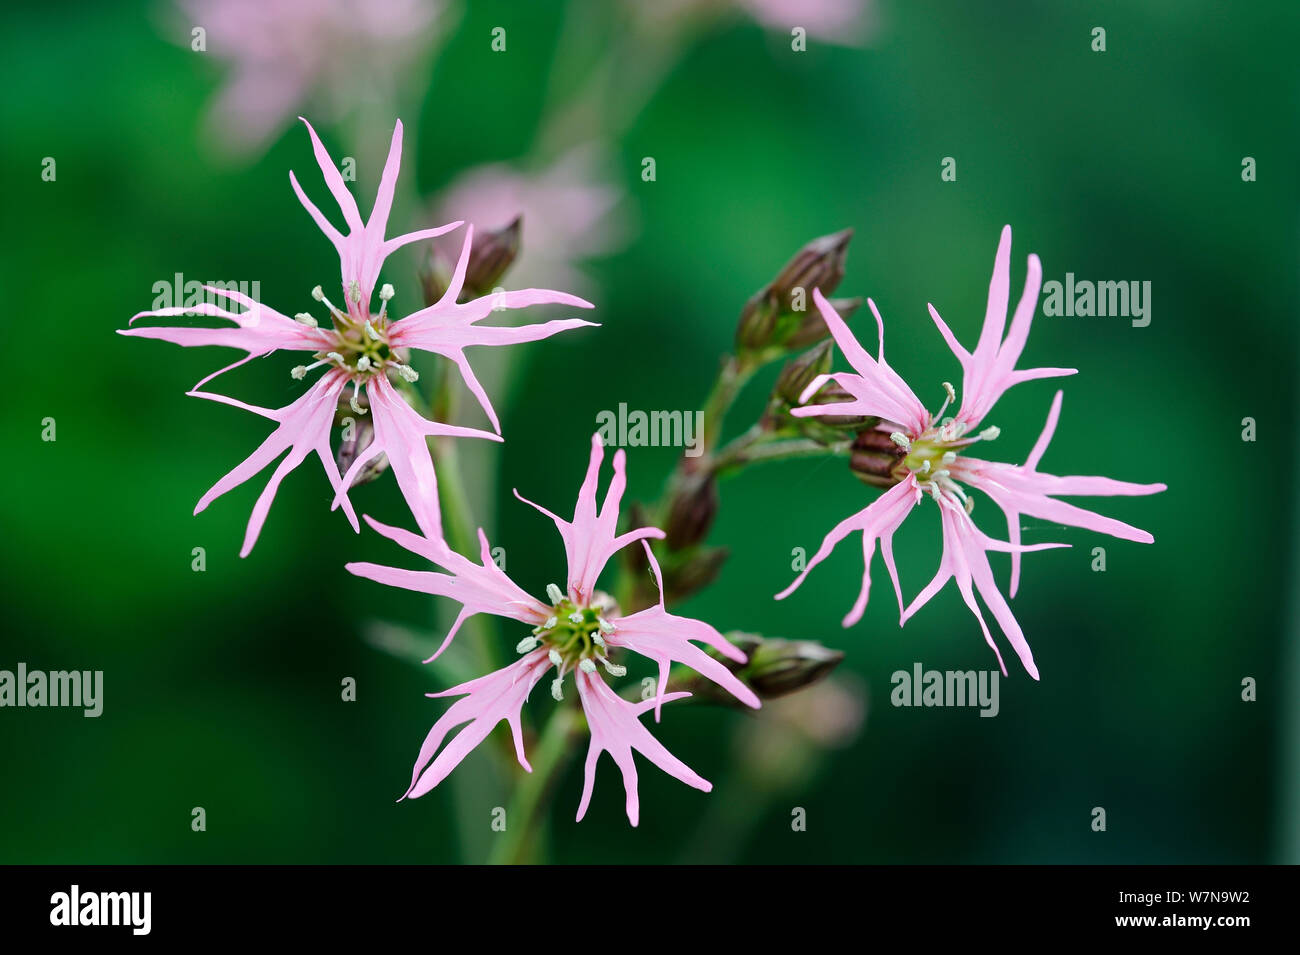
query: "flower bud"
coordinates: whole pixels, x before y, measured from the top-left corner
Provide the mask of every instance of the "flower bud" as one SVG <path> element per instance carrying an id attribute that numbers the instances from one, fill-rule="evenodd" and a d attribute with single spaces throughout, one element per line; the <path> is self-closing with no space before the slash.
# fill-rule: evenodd
<path id="1" fill-rule="evenodd" d="M 462 289 L 457 301 L 463 302 L 490 294 L 514 262 L 521 248 L 522 216 L 516 216 L 514 220 L 499 230 L 478 230 L 473 238 Z M 441 300 L 449 285 L 457 263 L 440 244 L 432 242 L 418 274 L 425 305 L 432 305 Z"/>
<path id="2" fill-rule="evenodd" d="M 830 371 L 833 355 L 833 342 L 828 340 L 787 362 L 777 379 L 771 395 L 788 407 L 800 405 L 800 396 L 818 375 L 825 374 Z"/>
<path id="3" fill-rule="evenodd" d="M 726 547 L 712 547 L 710 548 L 697 548 L 677 565 L 667 577 L 665 584 L 667 592 L 665 596 L 666 602 L 670 604 L 684 599 L 710 585 L 717 577 L 730 552 Z"/>
<path id="4" fill-rule="evenodd" d="M 481 297 L 492 292 L 514 262 L 521 248 L 522 216 L 516 216 L 513 221 L 501 229 L 480 231 L 475 234 L 467 268 L 462 298 L 467 299 Z"/>
<path id="5" fill-rule="evenodd" d="M 749 653 L 749 659 L 739 675 L 762 699 L 773 699 L 796 691 L 821 681 L 845 658 L 841 651 L 830 649 L 815 641 L 761 638 Z"/>
<path id="6" fill-rule="evenodd" d="M 728 640 L 746 654 L 748 660 L 743 664 L 730 660 L 711 648 L 706 651 L 721 662 L 762 699 L 771 699 L 789 694 L 817 683 L 827 676 L 844 659 L 844 654 L 814 641 L 770 638 L 757 634 L 732 631 L 724 635 Z M 675 669 L 669 683 L 669 690 L 686 690 L 709 702 L 739 705 L 732 695 L 693 671 Z"/>
<path id="7" fill-rule="evenodd" d="M 707 470 L 703 473 L 685 473 L 671 498 L 665 528 L 665 544 L 671 550 L 682 550 L 702 541 L 708 534 L 719 507 L 719 497 L 716 481 L 711 471 Z"/>
<path id="8" fill-rule="evenodd" d="M 336 454 L 336 461 L 340 474 L 346 474 L 357 458 L 372 443 L 374 436 L 373 415 L 359 415 L 344 401 L 336 413 L 336 423 L 342 430 L 342 439 Z M 362 467 L 353 479 L 349 489 L 374 480 L 387 470 L 389 462 L 386 454 L 380 454 Z M 365 405 L 364 395 L 358 400 Z"/>
<path id="9" fill-rule="evenodd" d="M 792 337 L 799 336 L 803 345 L 825 334 L 824 322 L 820 334 L 815 327 L 805 332 L 803 328 L 812 310 L 812 293 L 815 288 L 827 296 L 838 286 L 843 277 L 848 244 L 853 234 L 851 228 L 814 239 L 797 252 L 772 281 L 749 300 L 742 311 L 737 328 L 736 342 L 739 350 L 747 351 L 786 346 Z"/>
<path id="10" fill-rule="evenodd" d="M 820 237 L 809 242 L 789 261 L 769 286 L 770 295 L 783 312 L 793 311 L 792 302 L 796 289 L 802 289 L 804 309 L 810 307 L 812 290 L 819 289 L 824 296 L 830 296 L 843 278 L 848 245 L 853 235 L 853 229 L 846 229 L 836 233 Z"/>
<path id="11" fill-rule="evenodd" d="M 855 439 L 850 452 L 849 467 L 853 474 L 865 483 L 877 487 L 888 488 L 900 482 L 895 472 L 899 463 L 906 454 L 905 450 L 894 442 L 886 431 L 870 428 L 860 432 Z"/>

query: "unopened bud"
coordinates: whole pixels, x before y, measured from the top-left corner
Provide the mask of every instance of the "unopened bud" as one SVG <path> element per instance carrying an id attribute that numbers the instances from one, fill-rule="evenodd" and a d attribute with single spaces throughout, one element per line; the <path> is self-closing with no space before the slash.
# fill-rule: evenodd
<path id="1" fill-rule="evenodd" d="M 336 461 L 340 474 L 345 474 L 355 461 L 370 445 L 374 438 L 373 417 L 367 414 L 355 414 L 349 401 L 341 402 L 335 421 L 343 430 L 343 436 L 336 454 Z M 369 461 L 358 472 L 351 482 L 350 488 L 372 481 L 387 471 L 389 461 L 386 454 L 380 454 Z M 359 396 L 353 395 L 350 400 L 356 400 L 362 407 L 368 403 L 364 392 Z"/>
<path id="2" fill-rule="evenodd" d="M 829 372 L 832 364 L 833 354 L 833 342 L 828 340 L 787 362 L 782 370 L 772 391 L 772 396 L 787 406 L 796 406 L 800 404 L 800 396 L 816 377 Z"/>
<path id="3" fill-rule="evenodd" d="M 805 297 L 802 312 L 811 307 L 811 297 L 813 289 L 819 289 L 824 296 L 830 296 L 843 278 L 848 245 L 853 235 L 853 229 L 846 229 L 836 233 L 820 237 L 809 242 L 789 261 L 769 286 L 772 297 L 783 312 L 793 311 L 792 298 L 796 289 L 801 289 Z"/>
<path id="4" fill-rule="evenodd" d="M 788 694 L 819 682 L 843 660 L 845 654 L 814 641 L 762 638 L 749 654 L 749 659 L 738 675 L 760 698 L 770 699 Z"/>
<path id="5" fill-rule="evenodd" d="M 755 351 L 773 347 L 788 347 L 795 338 L 800 348 L 826 334 L 824 322 L 818 332 L 815 320 L 810 328 L 804 329 L 810 314 L 817 312 L 811 301 L 814 289 L 819 289 L 823 295 L 830 295 L 843 278 L 848 244 L 854 234 L 850 228 L 840 232 L 814 239 L 797 252 L 770 283 L 754 295 L 745 305 L 738 324 L 736 337 L 737 347 L 743 351 Z"/>
<path id="6" fill-rule="evenodd" d="M 908 452 L 887 433 L 873 427 L 860 432 L 855 439 L 850 452 L 849 467 L 853 474 L 867 484 L 878 487 L 889 488 L 900 482 L 896 473 L 900 462 Z"/>
<path id="7" fill-rule="evenodd" d="M 670 503 L 665 528 L 665 544 L 671 550 L 682 550 L 701 541 L 707 536 L 719 508 L 719 497 L 716 481 L 710 471 L 702 473 L 686 473 L 674 491 Z"/>
<path id="8" fill-rule="evenodd" d="M 678 602 L 710 585 L 717 577 L 730 552 L 726 547 L 713 547 L 711 548 L 698 548 L 670 571 L 666 571 L 666 600 L 670 603 Z"/>
<path id="9" fill-rule="evenodd" d="M 462 297 L 466 299 L 491 294 L 516 259 L 521 248 L 522 216 L 516 216 L 513 221 L 501 229 L 476 232 L 471 250 Z"/>
<path id="10" fill-rule="evenodd" d="M 710 647 L 706 652 L 722 663 L 762 699 L 767 700 L 786 695 L 820 682 L 843 660 L 844 654 L 814 641 L 770 638 L 757 634 L 733 631 L 725 634 L 726 639 L 747 655 L 745 663 L 737 663 Z M 701 700 L 728 705 L 741 705 L 732 695 L 693 671 L 675 669 L 669 680 L 669 691 L 687 690 Z"/>

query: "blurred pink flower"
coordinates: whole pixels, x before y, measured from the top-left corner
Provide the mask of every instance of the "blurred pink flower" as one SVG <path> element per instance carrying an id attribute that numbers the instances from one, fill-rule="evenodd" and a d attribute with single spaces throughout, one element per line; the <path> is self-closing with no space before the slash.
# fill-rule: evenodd
<path id="1" fill-rule="evenodd" d="M 593 281 L 577 267 L 580 262 L 615 252 L 628 238 L 626 215 L 621 205 L 624 191 L 608 176 L 608 161 L 599 146 L 589 145 L 572 149 L 552 165 L 536 173 L 525 173 L 503 162 L 476 167 L 458 176 L 435 201 L 436 217 L 468 221 L 482 230 L 497 230 L 510 224 L 518 216 L 523 216 L 523 236 L 520 256 L 510 274 L 518 284 L 545 280 L 580 291 L 589 291 Z"/>
<path id="2" fill-rule="evenodd" d="M 428 50 L 447 7 L 445 0 L 180 0 L 178 5 L 189 20 L 183 42 L 191 44 L 189 29 L 201 27 L 206 33 L 206 52 L 229 65 L 229 74 L 207 117 L 213 139 L 218 145 L 240 153 L 261 148 L 306 107 L 334 121 L 361 104 L 391 109 L 392 91 L 403 71 Z"/>
<path id="3" fill-rule="evenodd" d="M 829 42 L 851 45 L 861 42 L 865 37 L 869 20 L 873 12 L 874 0 L 736 0 L 737 5 L 767 28 L 787 32 L 795 27 L 803 27 L 810 35 Z"/>
<path id="4" fill-rule="evenodd" d="M 712 786 L 656 742 L 638 718 L 653 707 L 658 718 L 662 704 L 690 694 L 664 692 L 672 663 L 690 666 L 753 708 L 760 705 L 758 697 L 725 666 L 690 641 L 708 644 L 732 660 L 744 663 L 745 655 L 708 624 L 667 613 L 660 593 L 659 605 L 625 616 L 594 587 L 607 561 L 628 544 L 641 541 L 658 584 L 662 587 L 660 569 L 645 539 L 665 536 L 661 530 L 648 526 L 617 534 L 620 505 L 626 482 L 624 451 L 614 455 L 614 475 L 598 510 L 597 488 L 604 451 L 599 435 L 593 437 L 589 466 L 570 522 L 520 497 L 555 522 L 564 542 L 568 563 L 567 592 L 549 584 L 545 601 L 530 596 L 494 564 L 486 537 L 480 529 L 480 565 L 452 551 L 444 543 L 366 519 L 374 529 L 449 572 L 413 571 L 366 563 L 348 563 L 349 572 L 391 586 L 455 599 L 463 608 L 432 660 L 446 649 L 465 619 L 482 612 L 518 621 L 534 629 L 516 648 L 523 658 L 495 672 L 430 697 L 461 696 L 433 726 L 419 754 L 406 797 L 419 797 L 437 786 L 502 719 L 510 725 L 520 765 L 532 772 L 523 751 L 520 712 L 532 688 L 552 667 L 557 671 L 550 692 L 560 702 L 564 677 L 572 670 L 591 733 L 578 819 L 585 815 L 593 788 L 595 767 L 601 753 L 608 752 L 623 773 L 628 818 L 635 827 L 639 815 L 634 750 L 680 781 L 707 792 Z M 636 704 L 612 691 L 598 672 L 598 664 L 614 677 L 625 676 L 626 668 L 608 659 L 611 651 L 631 651 L 659 664 L 657 694 Z M 451 729 L 469 723 L 439 752 Z"/>
<path id="5" fill-rule="evenodd" d="M 660 20 L 717 14 L 732 8 L 750 17 L 767 29 L 787 34 L 795 27 L 802 27 L 811 36 L 826 42 L 843 45 L 859 45 L 866 41 L 875 30 L 876 0 L 658 0 L 653 4 L 637 4 L 637 13 Z"/>
<path id="6" fill-rule="evenodd" d="M 930 313 L 963 369 L 962 404 L 955 417 L 942 417 L 956 391 L 945 381 L 948 396 L 937 414 L 930 415 L 912 390 L 886 362 L 883 352 L 883 322 L 873 301 L 867 300 L 878 326 L 879 353 L 873 360 L 818 290 L 813 297 L 839 347 L 857 372 L 820 375 L 802 393 L 805 402 L 831 379 L 853 396 L 853 401 L 793 409 L 794 416 L 857 414 L 876 417 L 899 450 L 890 478 L 897 483 L 870 505 L 835 526 L 795 581 L 776 597 L 781 600 L 793 592 L 844 536 L 856 531 L 863 532 L 864 574 L 860 595 L 844 621 L 846 628 L 861 619 L 869 595 L 871 561 L 878 541 L 898 599 L 902 625 L 949 581 L 953 578 L 1005 673 L 1006 669 L 975 599 L 975 590 L 983 597 L 1031 677 L 1040 678 L 1024 634 L 994 581 L 987 555 L 991 551 L 1009 552 L 1012 560 L 1011 596 L 1017 591 L 1020 553 L 1068 545 L 1056 544 L 1020 545 L 1020 516 L 1024 514 L 1145 544 L 1154 541 L 1150 533 L 1054 499 L 1053 495 L 1146 495 L 1166 490 L 1165 484 L 1137 484 L 1100 477 L 1059 477 L 1036 470 L 1055 429 L 1063 395 L 1057 392 L 1045 428 L 1023 466 L 984 461 L 965 454 L 974 443 L 996 439 L 1000 429 L 991 426 L 973 434 L 1002 394 L 1018 382 L 1074 374 L 1074 369 L 1053 368 L 1015 369 L 1027 339 L 1040 290 L 1041 266 L 1036 255 L 1030 254 L 1025 288 L 1004 340 L 1009 299 L 1011 229 L 1007 225 L 1001 233 L 982 331 L 974 352 L 965 351 L 931 304 Z M 940 509 L 944 552 L 936 575 L 905 610 L 891 543 L 894 533 L 925 493 L 933 497 Z M 985 491 L 1005 513 L 1011 541 L 992 540 L 978 529 L 969 516 L 973 504 L 962 485 Z"/>
<path id="7" fill-rule="evenodd" d="M 443 300 L 395 321 L 387 313 L 395 290 L 387 283 L 377 291 L 381 304 L 377 313 L 370 309 L 382 265 L 389 254 L 406 244 L 444 234 L 461 222 L 385 239 L 401 158 L 402 124 L 397 121 L 372 214 L 364 221 L 338 170 L 313 129 L 304 119 L 323 178 L 339 206 L 348 231 L 340 232 L 306 196 L 292 171 L 290 181 L 300 201 L 339 254 L 343 310 L 335 306 L 318 285 L 311 294 L 329 310 L 333 325 L 324 328 L 307 312 L 290 318 L 237 291 L 207 287 L 210 294 L 245 307 L 237 313 L 212 302 L 142 311 L 132 318 L 197 314 L 233 321 L 236 328 L 155 327 L 121 330 L 124 335 L 165 340 L 184 346 L 221 345 L 246 351 L 248 356 L 201 380 L 189 394 L 239 407 L 275 421 L 278 427 L 252 455 L 222 479 L 198 503 L 196 515 L 218 496 L 256 475 L 287 450 L 253 509 L 240 556 L 250 553 L 282 478 L 313 451 L 319 454 L 335 493 L 332 507 L 342 506 L 354 528 L 360 529 L 347 493 L 353 479 L 367 463 L 385 453 L 399 486 L 423 532 L 432 539 L 442 537 L 436 478 L 426 438 L 435 435 L 500 439 L 497 416 L 464 356 L 466 346 L 502 345 L 535 340 L 590 323 L 574 318 L 515 328 L 477 326 L 495 309 L 552 303 L 591 308 L 590 303 L 566 293 L 540 289 L 503 292 L 458 305 L 473 233 L 468 230 L 456 270 Z M 419 377 L 408 361 L 409 349 L 429 351 L 454 360 L 499 434 L 431 422 L 415 412 L 389 378 L 390 374 L 411 383 Z M 279 410 L 255 407 L 225 396 L 196 390 L 226 370 L 281 349 L 311 352 L 314 362 L 294 368 L 291 377 L 300 381 L 315 367 L 327 368 L 320 380 L 304 396 Z M 352 385 L 351 408 L 357 415 L 374 413 L 374 438 L 342 476 L 329 447 L 335 412 L 348 385 Z"/>

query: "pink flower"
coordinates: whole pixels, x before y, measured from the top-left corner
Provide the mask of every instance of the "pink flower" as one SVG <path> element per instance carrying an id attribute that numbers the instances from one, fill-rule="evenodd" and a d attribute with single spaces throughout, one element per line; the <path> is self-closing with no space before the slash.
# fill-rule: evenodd
<path id="1" fill-rule="evenodd" d="M 745 10 L 766 28 L 788 33 L 794 27 L 803 27 L 811 35 L 828 42 L 852 45 L 858 45 L 871 30 L 875 17 L 874 4 L 868 0 L 736 0 L 738 6 Z"/>
<path id="2" fill-rule="evenodd" d="M 821 375 L 802 393 L 805 402 L 830 379 L 854 396 L 852 402 L 796 407 L 794 416 L 861 414 L 881 418 L 879 430 L 888 435 L 896 448 L 894 464 L 880 478 L 893 486 L 866 508 L 834 527 L 797 579 L 776 598 L 789 596 L 846 535 L 862 531 L 865 573 L 858 599 L 844 620 L 846 628 L 860 620 L 869 596 L 871 563 L 877 540 L 896 593 L 903 624 L 952 578 L 976 618 L 1005 675 L 1006 669 L 974 596 L 979 592 L 1028 672 L 1036 680 L 1040 676 L 1023 633 L 994 580 L 987 557 L 989 550 L 1011 553 L 1011 596 L 1017 591 L 1020 553 L 1068 545 L 1019 543 L 1021 514 L 1148 544 L 1154 540 L 1149 533 L 1053 498 L 1057 495 L 1146 495 L 1166 490 L 1165 484 L 1137 484 L 1100 477 L 1059 477 L 1036 470 L 1055 429 L 1063 395 L 1058 391 L 1041 436 L 1023 465 L 990 462 L 968 456 L 966 450 L 978 442 L 995 439 L 1001 432 L 993 426 L 974 433 L 1002 394 L 1020 381 L 1074 374 L 1074 369 L 1042 368 L 1019 370 L 1015 367 L 1026 343 L 1041 284 L 1041 265 L 1036 255 L 1029 255 L 1026 285 L 1004 339 L 1009 295 L 1010 226 L 1002 229 L 982 331 L 974 353 L 964 350 L 932 305 L 929 312 L 963 368 L 962 403 L 955 417 L 942 417 L 956 391 L 945 381 L 948 396 L 937 414 L 930 415 L 911 389 L 887 363 L 883 351 L 883 322 L 873 301 L 867 300 L 878 326 L 879 352 L 873 360 L 818 290 L 813 297 L 839 347 L 857 372 Z M 892 549 L 893 533 L 927 493 L 940 505 L 943 549 L 939 570 L 933 579 L 905 609 Z M 974 503 L 963 486 L 984 491 L 1005 512 L 1011 541 L 993 540 L 978 529 L 969 516 Z"/>
<path id="3" fill-rule="evenodd" d="M 635 826 L 639 816 L 634 750 L 674 777 L 705 792 L 712 786 L 673 756 L 643 726 L 638 717 L 653 707 L 658 720 L 662 704 L 690 694 L 665 692 L 670 666 L 678 662 L 698 671 L 753 708 L 760 705 L 758 697 L 725 666 L 691 641 L 709 645 L 731 659 L 743 663 L 746 656 L 707 623 L 667 613 L 661 596 L 657 606 L 623 616 L 609 598 L 594 587 L 608 559 L 628 544 L 641 541 L 658 584 L 661 572 L 646 539 L 664 537 L 663 531 L 648 526 L 617 534 L 620 503 L 626 482 L 624 451 L 614 454 L 614 474 L 601 507 L 597 508 L 597 482 L 605 451 L 598 435 L 593 437 L 589 467 L 570 521 L 528 502 L 555 522 L 565 544 L 568 565 L 567 592 L 551 583 L 545 601 L 528 595 L 493 563 L 487 538 L 480 529 L 481 564 L 453 552 L 442 542 L 366 519 L 374 529 L 448 572 L 412 571 L 366 563 L 349 563 L 347 570 L 386 585 L 455 599 L 463 608 L 432 660 L 445 650 L 466 618 L 483 612 L 517 621 L 533 629 L 516 647 L 522 659 L 502 669 L 430 697 L 461 696 L 432 727 L 415 764 L 407 797 L 420 797 L 438 784 L 503 719 L 511 727 L 520 764 L 529 772 L 520 729 L 521 709 L 531 690 L 552 667 L 557 671 L 550 688 L 554 699 L 562 701 L 564 676 L 573 671 L 591 734 L 583 794 L 577 816 L 581 821 L 589 803 L 599 754 L 608 752 L 623 773 L 629 821 Z M 659 664 L 657 691 L 653 697 L 633 704 L 608 687 L 597 666 L 615 678 L 625 676 L 626 668 L 610 659 L 618 651 L 634 652 Z M 448 733 L 461 724 L 467 724 L 443 749 Z"/>
<path id="4" fill-rule="evenodd" d="M 330 120 L 338 120 L 357 106 L 390 101 L 402 75 L 428 50 L 447 4 L 442 0 L 181 0 L 184 45 L 192 45 L 191 28 L 203 28 L 207 53 L 229 65 L 229 75 L 208 116 L 209 133 L 217 146 L 229 152 L 249 152 L 261 148 L 307 106 L 328 112 Z"/>
<path id="5" fill-rule="evenodd" d="M 290 181 L 300 201 L 339 254 L 343 310 L 334 305 L 318 285 L 311 294 L 329 310 L 332 325 L 323 327 L 307 312 L 290 318 L 236 291 L 206 286 L 208 293 L 226 302 L 164 308 L 138 313 L 131 322 L 143 316 L 171 317 L 192 313 L 230 320 L 235 328 L 156 327 L 121 330 L 124 335 L 160 339 L 185 346 L 222 345 L 247 352 L 246 357 L 201 380 L 189 394 L 249 410 L 277 422 L 277 429 L 250 457 L 221 480 L 198 502 L 196 514 L 219 496 L 258 473 L 288 450 L 255 506 L 240 555 L 251 552 L 281 479 L 313 451 L 319 454 L 334 491 L 333 507 L 342 507 L 355 528 L 360 528 L 346 492 L 365 464 L 384 453 L 420 528 L 432 539 L 442 537 L 436 478 L 427 443 L 428 436 L 480 437 L 499 441 L 499 421 L 464 352 L 470 345 L 503 345 L 539 339 L 592 322 L 570 319 L 514 328 L 477 325 L 495 309 L 554 303 L 591 308 L 590 303 L 566 293 L 540 289 L 507 292 L 458 304 L 473 234 L 468 230 L 455 274 L 442 300 L 396 321 L 387 314 L 394 288 L 387 284 L 378 289 L 379 311 L 370 309 L 382 265 L 389 254 L 407 244 L 441 235 L 461 223 L 385 238 L 400 161 L 403 124 L 397 122 L 373 210 L 365 222 L 334 163 L 310 125 L 306 124 L 319 167 L 345 221 L 347 233 L 338 230 L 305 195 L 292 171 Z M 419 376 L 408 362 L 410 349 L 439 353 L 455 362 L 498 434 L 427 421 L 413 409 L 391 379 L 395 377 L 412 384 Z M 250 406 L 229 397 L 197 390 L 218 374 L 258 357 L 282 350 L 311 352 L 313 362 L 293 368 L 291 377 L 301 381 L 311 369 L 326 367 L 324 375 L 307 393 L 283 409 L 272 410 Z M 352 412 L 374 415 L 374 440 L 359 454 L 345 475 L 341 475 L 330 451 L 330 437 L 336 410 L 349 384 Z M 230 302 L 244 308 L 234 313 Z"/>
<path id="6" fill-rule="evenodd" d="M 658 0 L 653 4 L 636 4 L 636 12 L 657 20 L 675 18 L 684 20 L 724 12 L 729 6 L 751 17 L 764 28 L 788 35 L 793 28 L 800 27 L 824 42 L 846 45 L 860 45 L 875 32 L 878 18 L 875 0 Z"/>

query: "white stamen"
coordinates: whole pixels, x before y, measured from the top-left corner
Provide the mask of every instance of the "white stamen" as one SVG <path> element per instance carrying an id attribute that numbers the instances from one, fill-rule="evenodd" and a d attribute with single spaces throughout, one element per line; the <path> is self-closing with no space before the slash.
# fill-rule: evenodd
<path id="1" fill-rule="evenodd" d="M 600 656 L 599 660 L 606 670 L 611 676 L 620 677 L 625 676 L 627 671 L 625 666 L 611 663 L 606 657 Z"/>
<path id="2" fill-rule="evenodd" d="M 922 462 L 922 466 L 915 472 L 923 475 L 929 473 L 931 466 L 931 461 L 927 459 Z"/>
<path id="3" fill-rule="evenodd" d="M 408 382 L 413 383 L 419 380 L 419 374 L 410 365 L 398 365 L 391 363 L 396 365 L 396 368 L 400 376 Z"/>
<path id="4" fill-rule="evenodd" d="M 312 289 L 311 294 L 313 298 L 325 304 L 335 318 L 343 321 L 347 321 L 347 316 L 334 306 L 329 301 L 324 295 L 322 287 L 319 285 Z"/>
<path id="5" fill-rule="evenodd" d="M 600 634 L 601 633 L 593 631 L 590 636 L 593 643 L 602 648 L 606 648 L 606 642 Z"/>
<path id="6" fill-rule="evenodd" d="M 356 367 L 359 372 L 367 372 L 371 370 L 372 364 L 370 358 L 367 356 L 363 355 L 358 358 Z"/>
<path id="7" fill-rule="evenodd" d="M 937 420 L 940 420 L 951 402 L 955 400 L 955 391 L 951 383 L 946 381 L 942 383 L 946 393 L 946 397 L 939 410 L 931 419 L 931 423 Z"/>
<path id="8" fill-rule="evenodd" d="M 327 358 L 341 365 L 345 365 L 345 359 L 341 354 L 335 351 L 331 351 L 327 353 Z"/>
<path id="9" fill-rule="evenodd" d="M 381 288 L 380 293 L 380 297 L 382 301 L 386 302 L 394 297 L 395 293 L 394 286 L 386 282 Z"/>
<path id="10" fill-rule="evenodd" d="M 968 516 L 972 513 L 975 505 L 975 501 L 973 498 L 967 497 L 965 501 L 965 510 Z"/>
<path id="11" fill-rule="evenodd" d="M 307 372 L 315 368 L 328 363 L 326 360 L 319 360 L 309 365 L 300 365 L 291 370 L 291 376 L 296 380 L 301 380 Z"/>
<path id="12" fill-rule="evenodd" d="M 554 699 L 558 702 L 562 702 L 563 698 L 562 685 L 562 677 L 558 677 L 551 683 L 551 693 Z"/>
<path id="13" fill-rule="evenodd" d="M 309 327 L 318 327 L 318 323 L 314 316 L 305 312 L 295 313 L 294 317 L 297 322 Z"/>
<path id="14" fill-rule="evenodd" d="M 373 326 L 370 320 L 367 319 L 364 326 L 367 336 L 373 341 L 380 341 L 380 336 Z"/>
<path id="15" fill-rule="evenodd" d="M 558 618 L 555 616 L 548 617 L 543 626 L 548 630 L 553 629 L 558 623 Z"/>
<path id="16" fill-rule="evenodd" d="M 354 279 L 349 283 L 348 290 L 349 296 L 355 304 L 359 304 L 361 299 L 361 289 L 358 280 Z"/>
<path id="17" fill-rule="evenodd" d="M 979 433 L 979 438 L 983 440 L 993 440 L 1000 436 L 1000 428 L 996 426 L 990 426 Z"/>
<path id="18" fill-rule="evenodd" d="M 552 648 L 548 652 L 548 658 L 553 665 L 560 666 L 563 661 L 561 654 L 556 649 Z"/>
<path id="19" fill-rule="evenodd" d="M 368 409 L 360 405 L 358 401 L 360 385 L 354 381 L 353 384 L 353 392 L 349 400 L 350 405 L 355 414 L 362 415 L 368 414 Z"/>
<path id="20" fill-rule="evenodd" d="M 564 598 L 562 591 L 554 583 L 549 583 L 546 588 L 546 593 L 553 604 L 559 604 Z"/>
<path id="21" fill-rule="evenodd" d="M 941 459 L 941 463 L 945 465 L 953 463 L 957 457 L 957 453 L 950 451 L 943 453 Z"/>
<path id="22" fill-rule="evenodd" d="M 906 451 L 911 451 L 911 442 L 903 433 L 896 431 L 890 434 L 890 439 L 898 446 Z"/>
<path id="23" fill-rule="evenodd" d="M 568 620 L 575 624 L 580 624 L 583 622 L 584 618 L 583 614 L 579 611 L 575 611 L 568 615 Z"/>
<path id="24" fill-rule="evenodd" d="M 603 617 L 598 617 L 598 623 L 600 630 L 606 633 L 615 633 L 616 627 L 602 616 Z"/>
<path id="25" fill-rule="evenodd" d="M 516 651 L 519 654 L 524 654 L 529 652 L 535 648 L 538 644 L 538 640 L 534 637 L 526 637 L 517 644 Z"/>
<path id="26" fill-rule="evenodd" d="M 589 658 L 583 658 L 579 664 L 579 668 L 584 672 L 590 674 L 596 672 L 596 663 Z"/>

